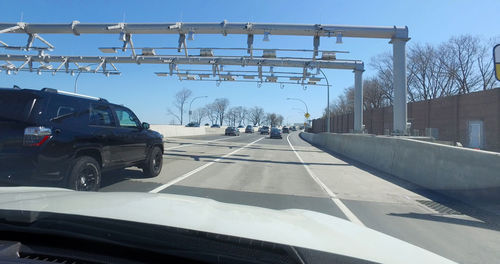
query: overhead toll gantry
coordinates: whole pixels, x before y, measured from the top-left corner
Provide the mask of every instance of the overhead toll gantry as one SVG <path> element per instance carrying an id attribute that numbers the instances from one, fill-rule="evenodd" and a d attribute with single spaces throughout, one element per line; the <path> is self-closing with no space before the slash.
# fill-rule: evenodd
<path id="1" fill-rule="evenodd" d="M 39 55 L 0 55 L 0 60 L 7 61 L 6 67 L 11 71 L 21 67 L 12 64 L 11 61 L 17 61 L 26 64 L 37 62 L 41 64 L 39 67 L 49 68 L 48 62 L 60 62 L 58 69 L 69 63 L 97 63 L 104 74 L 107 63 L 117 71 L 114 65 L 118 63 L 128 63 L 169 64 L 169 72 L 156 74 L 160 76 L 175 74 L 186 80 L 208 80 L 207 74 L 192 69 L 184 72 L 177 72 L 177 65 L 210 65 L 218 78 L 214 81 L 236 81 L 238 77 L 249 82 L 258 77 L 258 82 L 275 82 L 279 77 L 270 71 L 265 76 L 262 67 L 287 67 L 302 68 L 304 73 L 288 77 L 294 83 L 314 85 L 324 85 L 319 83 L 324 78 L 319 78 L 307 71 L 315 69 L 324 76 L 327 82 L 326 76 L 321 69 L 344 69 L 353 70 L 355 74 L 355 88 L 354 131 L 363 131 L 362 110 L 362 74 L 364 67 L 362 61 L 337 60 L 336 53 L 343 53 L 339 51 L 319 50 L 321 37 L 336 37 L 336 43 L 342 43 L 344 37 L 390 39 L 393 46 L 394 90 L 394 113 L 393 132 L 398 133 L 406 132 L 407 120 L 406 97 L 407 93 L 405 44 L 409 40 L 407 27 L 346 26 L 342 25 L 308 24 L 233 23 L 225 21 L 218 23 L 186 23 L 182 22 L 168 23 L 82 23 L 74 21 L 66 24 L 4 23 L 0 23 L 0 34 L 28 34 L 26 46 L 10 46 L 4 42 L 0 42 L 5 49 L 32 50 L 39 49 Z M 129 50 L 133 53 L 129 57 L 95 56 L 53 56 L 44 54 L 45 50 L 53 50 L 55 46 L 40 36 L 42 34 L 70 34 L 78 36 L 85 34 L 118 34 L 122 47 L 101 48 L 101 52 L 110 53 Z M 214 51 L 218 48 L 199 48 L 199 55 L 190 55 L 191 48 L 187 47 L 187 41 L 194 39 L 196 34 L 247 35 L 247 48 L 233 48 L 233 50 L 246 50 L 247 56 L 214 56 Z M 273 35 L 288 36 L 312 36 L 312 50 L 287 50 L 313 52 L 309 58 L 276 57 L 276 52 L 281 50 L 257 49 L 253 47 L 255 35 L 262 35 L 263 41 L 269 41 Z M 184 56 L 157 55 L 156 51 L 163 48 L 135 48 L 132 36 L 141 34 L 175 34 L 179 35 L 177 47 L 164 49 L 175 49 L 179 52 L 183 52 Z M 234 70 L 228 73 L 221 70 L 222 65 L 254 66 L 258 68 L 257 74 L 237 74 Z M 44 43 L 47 47 L 32 47 L 35 38 Z M 256 57 L 253 51 L 262 51 L 262 57 Z M 41 71 L 55 70 L 42 68 Z M 329 106 L 326 111 L 329 117 Z M 331 128 L 327 123 L 327 131 Z M 327 99 L 329 102 L 329 88 Z M 138 49 L 143 53 L 137 53 Z M 199 73 L 195 75 L 190 72 Z"/>

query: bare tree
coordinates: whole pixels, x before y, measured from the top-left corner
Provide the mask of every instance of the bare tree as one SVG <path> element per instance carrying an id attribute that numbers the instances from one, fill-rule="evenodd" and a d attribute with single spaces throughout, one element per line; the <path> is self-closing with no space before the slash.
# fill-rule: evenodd
<path id="1" fill-rule="evenodd" d="M 173 103 L 175 108 L 178 110 L 179 114 L 173 111 L 169 108 L 168 107 L 167 112 L 176 118 L 177 118 L 181 125 L 183 124 L 184 107 L 188 99 L 192 95 L 192 91 L 186 88 L 183 88 L 182 90 L 177 93 L 176 93 L 174 102 Z"/>
<path id="2" fill-rule="evenodd" d="M 494 63 L 493 57 L 491 53 L 491 47 L 494 46 L 494 40 L 490 38 L 490 41 L 488 41 L 479 47 L 477 59 L 477 64 L 483 90 L 492 89 L 496 81 L 494 75 L 494 66 L 493 61 Z"/>
<path id="3" fill-rule="evenodd" d="M 264 109 L 261 107 L 256 107 L 258 106 L 254 107 L 249 110 L 248 117 L 249 121 L 255 125 L 261 124 L 262 120 L 265 116 Z"/>
<path id="4" fill-rule="evenodd" d="M 281 126 L 284 120 L 284 118 L 282 115 L 274 113 L 267 113 L 265 119 L 265 123 L 271 126 L 272 127 Z"/>
<path id="5" fill-rule="evenodd" d="M 226 98 L 217 98 L 213 103 L 215 111 L 218 117 L 218 121 L 220 122 L 220 125 L 223 125 L 224 118 L 226 113 L 226 111 L 229 105 L 229 100 Z"/>
<path id="6" fill-rule="evenodd" d="M 330 103 L 330 113 L 334 115 L 341 115 L 351 113 L 353 112 L 353 105 L 350 105 L 347 100 L 345 94 L 340 94 L 337 98 Z M 323 118 L 327 117 L 326 116 L 326 107 L 325 110 L 323 114 Z"/>
<path id="7" fill-rule="evenodd" d="M 268 124 L 272 127 L 276 126 L 277 116 L 275 113 L 268 113 L 267 115 L 266 113 L 266 118 L 268 122 Z"/>
<path id="8" fill-rule="evenodd" d="M 167 108 L 167 114 L 172 116 L 176 118 L 175 119 L 171 119 L 170 124 L 172 125 L 181 123 L 180 122 L 180 116 L 175 112 L 171 109 L 169 108 Z M 178 122 L 180 123 L 177 123 Z"/>
<path id="9" fill-rule="evenodd" d="M 207 104 L 204 108 L 206 113 L 206 117 L 210 120 L 211 124 L 216 124 L 218 121 L 218 116 L 217 114 L 215 105 L 212 102 L 211 104 Z"/>
<path id="10" fill-rule="evenodd" d="M 203 108 L 199 108 L 193 111 L 192 118 L 196 123 L 201 124 L 202 120 L 207 116 L 207 110 L 204 106 Z"/>
<path id="11" fill-rule="evenodd" d="M 429 44 L 424 45 L 416 44 L 410 47 L 408 55 L 408 88 L 410 100 L 415 101 L 433 99 L 444 96 L 447 96 L 456 93 L 456 82 L 453 72 L 455 72 L 451 63 L 449 62 L 453 55 L 446 45 L 440 45 L 437 49 Z"/>
<path id="12" fill-rule="evenodd" d="M 240 106 L 235 109 L 237 109 L 236 113 L 237 115 L 237 119 L 238 125 L 243 125 L 244 122 L 247 116 L 248 112 L 248 110 L 244 107 Z"/>
<path id="13" fill-rule="evenodd" d="M 375 77 L 371 77 L 363 81 L 363 106 L 364 110 L 366 110 L 383 107 L 388 105 L 389 103 L 385 96 L 385 93 L 379 78 Z M 353 113 L 354 109 L 354 89 L 352 86 L 345 89 L 343 94 L 339 95 L 336 100 L 332 101 L 330 104 L 330 112 L 335 115 L 341 115 L 351 113 Z M 327 117 L 326 116 L 326 107 L 323 114 L 323 118 Z"/>
<path id="14" fill-rule="evenodd" d="M 376 77 L 377 77 L 380 83 L 383 90 L 384 97 L 390 105 L 392 105 L 393 99 L 393 56 L 389 53 L 384 53 L 379 55 L 372 58 L 370 65 L 372 67 L 374 67 L 377 73 Z"/>
<path id="15" fill-rule="evenodd" d="M 334 111 L 342 114 L 351 113 L 354 111 L 354 88 L 355 87 L 351 86 L 349 87 L 344 89 L 344 93 L 340 95 L 337 99 L 337 105 L 336 103 L 337 108 Z"/>
<path id="16" fill-rule="evenodd" d="M 276 120 L 276 126 L 281 126 L 283 124 L 284 118 L 282 115 L 278 114 Z"/>
<path id="17" fill-rule="evenodd" d="M 454 78 L 458 85 L 458 94 L 465 94 L 478 89 L 482 78 L 476 73 L 476 61 L 479 51 L 479 39 L 470 35 L 461 35 L 463 36 L 453 37 L 443 46 L 451 52 L 446 57 L 442 57 L 443 62 L 447 67 L 449 72 Z"/>
<path id="18" fill-rule="evenodd" d="M 437 47 L 436 50 L 436 58 L 434 68 L 435 73 L 435 77 L 433 80 L 433 85 L 436 86 L 439 93 L 438 97 L 448 96 L 453 95 L 458 93 L 457 83 L 454 77 L 454 71 L 450 71 L 447 65 L 446 61 L 449 60 L 450 56 L 453 56 L 451 51 L 447 49 L 447 48 L 444 44 Z"/>
<path id="19" fill-rule="evenodd" d="M 269 126 L 270 124 L 269 114 L 265 114 L 262 119 L 260 124 L 263 125 Z"/>
<path id="20" fill-rule="evenodd" d="M 415 44 L 410 47 L 408 53 L 407 77 L 408 85 L 408 101 L 427 100 L 445 96 L 468 93 L 480 89 L 491 89 L 496 83 L 493 73 L 493 63 L 490 51 L 493 41 L 483 46 L 478 38 L 470 35 L 456 36 L 438 46 Z M 376 76 L 363 81 L 363 106 L 365 110 L 391 105 L 393 98 L 393 67 L 392 56 L 388 53 L 384 53 L 372 58 L 370 66 L 376 69 Z M 339 115 L 353 112 L 354 92 L 353 87 L 348 87 L 338 98 L 331 103 L 330 108 L 331 113 Z M 323 115 L 326 116 L 326 108 Z"/>
<path id="21" fill-rule="evenodd" d="M 239 114 L 238 113 L 239 109 L 238 111 L 237 107 L 232 107 L 227 111 L 225 115 L 226 123 L 229 126 L 235 126 Z"/>
<path id="22" fill-rule="evenodd" d="M 437 61 L 435 48 L 429 44 L 422 45 L 418 44 L 411 45 L 407 56 L 408 60 L 408 86 L 410 101 L 424 100 L 436 98 L 437 94 L 437 87 L 433 85 L 433 80 L 438 76 L 435 76 L 435 71 L 434 67 L 437 66 L 436 59 Z"/>
<path id="23" fill-rule="evenodd" d="M 384 94 L 383 88 L 378 78 L 373 77 L 363 81 L 363 103 L 364 109 L 370 109 L 379 108 L 384 106 L 386 100 Z"/>
<path id="24" fill-rule="evenodd" d="M 245 119 L 247 113 L 247 109 L 241 106 L 237 106 L 239 107 L 233 107 L 228 110 L 226 114 L 226 123 L 231 126 L 242 125 L 242 124 Z"/>

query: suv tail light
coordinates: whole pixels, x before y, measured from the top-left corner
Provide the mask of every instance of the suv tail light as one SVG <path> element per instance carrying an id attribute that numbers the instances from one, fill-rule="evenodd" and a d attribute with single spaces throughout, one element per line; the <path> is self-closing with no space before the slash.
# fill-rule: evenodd
<path id="1" fill-rule="evenodd" d="M 40 146 L 51 137 L 52 133 L 51 129 L 49 128 L 44 127 L 40 126 L 41 127 L 26 127 L 24 131 L 23 145 L 26 146 Z"/>

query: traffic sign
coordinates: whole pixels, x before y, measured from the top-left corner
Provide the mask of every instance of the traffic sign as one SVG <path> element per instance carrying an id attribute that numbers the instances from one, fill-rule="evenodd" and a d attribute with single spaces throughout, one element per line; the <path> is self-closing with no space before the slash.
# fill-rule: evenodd
<path id="1" fill-rule="evenodd" d="M 308 113 L 306 113 L 304 114 L 305 118 L 309 118 L 310 116 L 310 114 Z"/>
<path id="2" fill-rule="evenodd" d="M 494 48 L 493 54 L 494 58 L 495 66 L 495 75 L 497 80 L 500 81 L 500 44 L 497 44 Z"/>

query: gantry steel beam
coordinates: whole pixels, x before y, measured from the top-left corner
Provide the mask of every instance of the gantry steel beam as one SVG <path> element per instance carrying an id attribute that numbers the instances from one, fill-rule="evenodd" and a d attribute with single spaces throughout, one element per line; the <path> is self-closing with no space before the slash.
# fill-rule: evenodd
<path id="1" fill-rule="evenodd" d="M 386 26 L 357 26 L 322 24 L 294 24 L 264 23 L 228 22 L 225 20 L 220 23 L 175 22 L 167 23 L 81 23 L 77 20 L 67 24 L 12 23 L 0 23 L 0 33 L 73 34 L 77 35 L 84 34 L 115 34 L 123 32 L 133 34 L 175 34 L 192 32 L 196 34 L 220 34 L 224 35 L 233 34 L 254 34 L 262 35 L 266 34 L 277 35 L 316 36 L 321 36 L 332 37 L 340 34 L 344 37 L 375 38 L 379 38 L 392 39 L 397 38 L 408 39 L 408 27 Z"/>
<path id="2" fill-rule="evenodd" d="M 333 61 L 302 59 L 276 58 L 259 58 L 237 57 L 224 57 L 176 56 L 146 56 L 128 57 L 106 56 L 59 56 L 47 55 L 43 56 L 31 55 L 13 55 L 5 54 L 0 56 L 0 61 L 23 61 L 42 62 L 47 63 L 52 62 L 85 63 L 111 63 L 115 64 L 120 63 L 153 64 L 166 64 L 205 65 L 224 65 L 247 66 L 263 66 L 286 67 L 309 68 L 344 69 L 349 70 L 364 70 L 364 65 L 362 61 L 350 60 L 337 60 Z"/>

